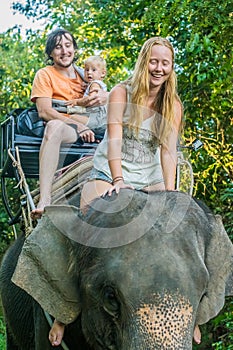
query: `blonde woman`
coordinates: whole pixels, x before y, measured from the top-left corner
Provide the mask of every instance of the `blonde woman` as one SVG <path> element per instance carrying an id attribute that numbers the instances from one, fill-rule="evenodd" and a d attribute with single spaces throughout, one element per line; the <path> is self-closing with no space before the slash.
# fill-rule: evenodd
<path id="1" fill-rule="evenodd" d="M 89 180 L 85 185 L 82 192 L 81 207 L 88 205 L 93 199 L 105 193 L 111 195 L 113 191 L 119 192 L 121 188 L 132 188 L 145 191 L 164 190 L 174 190 L 177 158 L 176 151 L 176 145 L 182 118 L 182 105 L 177 93 L 176 75 L 174 69 L 174 50 L 171 44 L 166 38 L 154 37 L 146 41 L 142 47 L 132 77 L 128 80 L 114 87 L 110 93 L 108 105 L 108 126 L 104 139 L 97 149 L 94 158 L 94 166 Z"/>

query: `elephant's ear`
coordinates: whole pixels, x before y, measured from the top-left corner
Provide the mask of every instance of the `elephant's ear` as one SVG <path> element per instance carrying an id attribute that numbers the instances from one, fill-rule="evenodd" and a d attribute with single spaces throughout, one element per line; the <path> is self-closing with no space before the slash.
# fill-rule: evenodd
<path id="1" fill-rule="evenodd" d="M 233 269 L 233 246 L 225 230 L 220 216 L 218 215 L 214 216 L 209 214 L 209 219 L 212 230 L 210 233 L 211 239 L 206 249 L 206 257 L 205 261 L 209 274 L 209 279 L 206 292 L 199 305 L 196 320 L 196 324 L 204 324 L 210 319 L 215 317 L 220 311 L 224 305 L 226 295 L 230 295 L 233 290 L 232 282 L 233 283 L 232 277 Z"/>
<path id="2" fill-rule="evenodd" d="M 72 273 L 69 268 L 69 258 L 72 248 L 69 239 L 59 232 L 50 219 L 45 213 L 34 230 L 26 240 L 24 245 L 14 274 L 12 280 L 15 284 L 23 289 L 35 299 L 42 307 L 46 311 L 60 321 L 67 324 L 75 320 L 80 312 L 81 308 L 78 298 L 79 294 L 77 282 L 77 278 Z"/>

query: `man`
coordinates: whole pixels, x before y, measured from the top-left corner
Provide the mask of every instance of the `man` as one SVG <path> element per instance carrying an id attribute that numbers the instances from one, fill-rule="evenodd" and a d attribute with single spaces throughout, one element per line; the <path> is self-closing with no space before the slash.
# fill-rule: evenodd
<path id="1" fill-rule="evenodd" d="M 52 99 L 65 100 L 78 99 L 80 102 L 80 106 L 98 106 L 106 103 L 108 93 L 100 89 L 95 95 L 83 97 L 85 85 L 80 75 L 73 64 L 77 47 L 76 42 L 72 34 L 63 29 L 57 29 L 48 36 L 45 52 L 48 56 L 48 60 L 52 60 L 52 65 L 44 67 L 37 72 L 33 82 L 31 100 L 36 103 L 39 115 L 42 118 L 47 122 L 40 152 L 40 199 L 37 208 L 32 211 L 31 215 L 33 219 L 37 219 L 41 217 L 45 206 L 51 204 L 51 190 L 53 178 L 58 165 L 60 149 L 61 143 L 75 143 L 79 135 L 85 142 L 95 142 L 95 137 L 94 132 L 87 127 L 83 122 L 83 117 L 76 114 L 68 115 L 60 113 L 52 108 Z"/>

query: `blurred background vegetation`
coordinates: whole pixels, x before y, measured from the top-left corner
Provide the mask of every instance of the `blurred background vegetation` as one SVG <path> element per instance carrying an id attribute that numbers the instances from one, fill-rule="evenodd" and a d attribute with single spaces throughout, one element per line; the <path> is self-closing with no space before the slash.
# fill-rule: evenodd
<path id="1" fill-rule="evenodd" d="M 13 9 L 37 20 L 44 18 L 46 24 L 43 30 L 37 31 L 28 30 L 26 34 L 22 35 L 22 30 L 17 26 L 0 35 L 0 122 L 4 121 L 8 112 L 17 107 L 27 108 L 30 104 L 30 90 L 35 72 L 44 65 L 44 46 L 47 34 L 57 27 L 64 27 L 73 33 L 78 43 L 78 64 L 82 66 L 84 58 L 93 53 L 100 54 L 107 60 L 108 70 L 106 81 L 110 90 L 116 83 L 125 79 L 133 68 L 141 45 L 150 37 L 160 35 L 170 39 L 176 49 L 176 70 L 178 77 L 179 93 L 184 105 L 184 116 L 185 122 L 183 142 L 188 146 L 198 137 L 205 146 L 197 152 L 189 151 L 189 159 L 192 164 L 195 178 L 194 195 L 205 202 L 214 212 L 221 215 L 226 229 L 231 239 L 233 239 L 233 215 L 232 211 L 233 189 L 233 154 L 232 150 L 233 140 L 232 86 L 233 46 L 233 9 L 231 0 L 221 0 L 217 2 L 212 0 L 127 0 L 90 0 L 86 1 L 78 0 L 28 0 L 23 4 L 16 1 Z M 205 349 L 228 350 L 233 349 L 233 302 L 230 297 L 220 314 L 206 325 L 202 326 L 203 344 L 193 349 Z M 0 226 L 1 230 L 0 243 L 0 253 L 3 253 L 14 237 L 12 229 L 8 224 L 8 218 L 0 199 Z"/>

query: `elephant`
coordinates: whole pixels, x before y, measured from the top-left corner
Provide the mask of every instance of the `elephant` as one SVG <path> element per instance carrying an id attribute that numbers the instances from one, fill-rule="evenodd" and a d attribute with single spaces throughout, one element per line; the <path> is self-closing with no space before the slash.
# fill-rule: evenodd
<path id="1" fill-rule="evenodd" d="M 10 247 L 2 262 L 0 273 L 0 289 L 7 330 L 7 350 L 46 350 L 53 349 L 48 340 L 49 325 L 46 319 L 46 313 L 66 324 L 64 340 L 70 350 L 191 350 L 194 326 L 204 324 L 217 315 L 224 305 L 225 297 L 232 292 L 233 246 L 225 231 L 220 217 L 213 215 L 207 207 L 187 194 L 174 191 L 148 193 L 124 188 L 119 194 L 96 199 L 85 214 L 74 204 L 48 206 L 33 232 L 27 238 L 23 235 Z"/>

